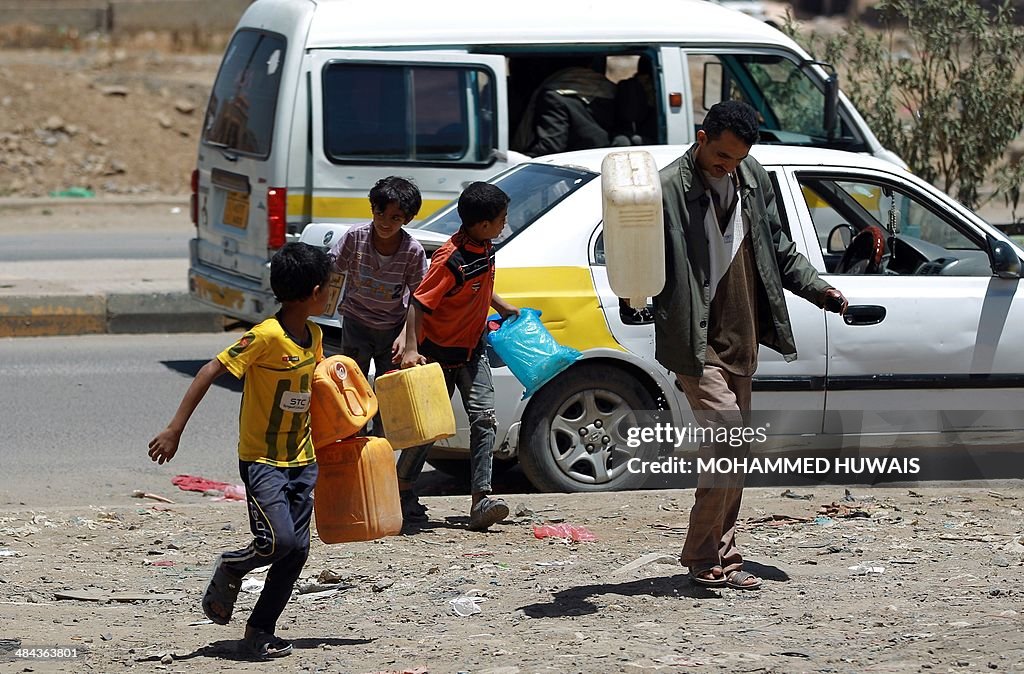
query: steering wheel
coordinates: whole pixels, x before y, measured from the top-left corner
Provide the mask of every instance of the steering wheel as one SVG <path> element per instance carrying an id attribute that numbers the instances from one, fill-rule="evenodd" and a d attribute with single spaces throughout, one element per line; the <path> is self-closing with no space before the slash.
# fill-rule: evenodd
<path id="1" fill-rule="evenodd" d="M 885 234 L 881 228 L 873 225 L 869 225 L 854 237 L 844 252 L 842 257 L 835 270 L 836 273 L 847 274 L 876 274 L 881 272 L 881 264 L 884 253 L 885 243 Z"/>

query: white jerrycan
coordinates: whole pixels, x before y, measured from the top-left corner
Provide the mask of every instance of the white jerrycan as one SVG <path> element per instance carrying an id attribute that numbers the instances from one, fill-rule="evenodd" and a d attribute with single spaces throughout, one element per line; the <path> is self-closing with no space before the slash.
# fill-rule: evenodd
<path id="1" fill-rule="evenodd" d="M 665 262 L 663 210 L 660 177 L 653 157 L 649 152 L 638 150 L 610 152 L 602 162 L 602 195 L 606 267 L 610 288 L 621 298 L 626 298 L 634 309 L 645 307 L 648 298 L 660 293 L 665 283 Z"/>

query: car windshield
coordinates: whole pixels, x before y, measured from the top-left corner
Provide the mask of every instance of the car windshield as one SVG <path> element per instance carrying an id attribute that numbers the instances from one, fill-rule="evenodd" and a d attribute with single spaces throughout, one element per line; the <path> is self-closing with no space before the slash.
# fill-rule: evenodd
<path id="1" fill-rule="evenodd" d="M 501 234 L 493 240 L 496 246 L 505 242 L 524 229 L 565 198 L 595 178 L 598 174 L 582 168 L 557 166 L 533 163 L 526 163 L 515 166 L 490 181 L 510 196 L 507 223 Z M 455 201 L 419 225 L 420 229 L 450 235 L 455 233 L 461 225 Z"/>

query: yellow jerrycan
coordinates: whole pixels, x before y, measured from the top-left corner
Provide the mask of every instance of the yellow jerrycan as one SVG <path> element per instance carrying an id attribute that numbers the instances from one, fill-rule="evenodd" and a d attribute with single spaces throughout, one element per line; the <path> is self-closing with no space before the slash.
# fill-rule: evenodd
<path id="1" fill-rule="evenodd" d="M 318 364 L 314 372 L 310 402 L 310 419 L 312 440 L 315 449 L 354 435 L 373 418 L 378 408 L 377 400 L 364 374 L 350 357 L 336 355 L 325 359 Z"/>
<path id="2" fill-rule="evenodd" d="M 386 439 L 374 437 L 354 437 L 329 444 L 316 449 L 319 472 L 314 492 L 314 509 L 316 529 L 321 540 L 328 544 L 371 540 L 400 533 L 403 522 L 393 449 Z"/>
<path id="3" fill-rule="evenodd" d="M 395 450 L 421 445 L 456 435 L 455 420 L 442 369 L 436 362 L 431 364 L 393 371 L 375 379 L 375 388 L 385 435 Z"/>

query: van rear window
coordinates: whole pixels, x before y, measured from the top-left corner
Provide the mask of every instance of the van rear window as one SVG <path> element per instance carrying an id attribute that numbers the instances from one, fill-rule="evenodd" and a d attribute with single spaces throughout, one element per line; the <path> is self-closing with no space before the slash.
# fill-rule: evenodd
<path id="1" fill-rule="evenodd" d="M 273 132 L 273 122 L 276 108 L 286 42 L 282 35 L 252 30 L 239 30 L 232 39 L 227 49 L 213 88 L 205 119 L 203 134 L 204 142 L 225 149 L 262 158 L 269 156 Z"/>
<path id="2" fill-rule="evenodd" d="M 447 163 L 487 163 L 496 138 L 495 97 L 492 74 L 477 66 L 346 63 L 328 63 L 323 74 L 323 109 L 325 154 L 334 162 L 361 161 Z"/>

